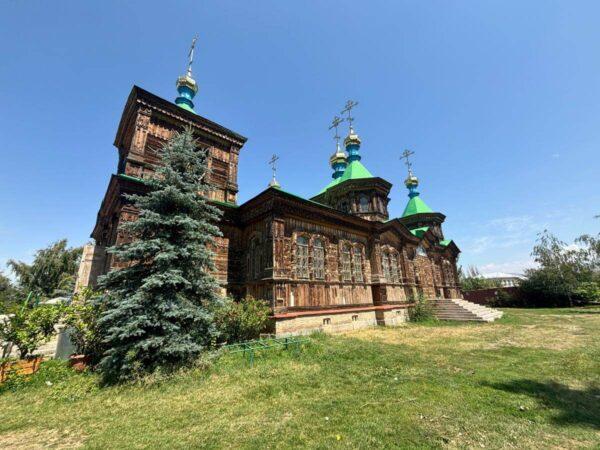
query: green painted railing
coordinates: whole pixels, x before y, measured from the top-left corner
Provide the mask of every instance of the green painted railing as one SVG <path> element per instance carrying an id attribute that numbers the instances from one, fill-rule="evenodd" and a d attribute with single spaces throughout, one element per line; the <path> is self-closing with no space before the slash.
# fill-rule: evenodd
<path id="1" fill-rule="evenodd" d="M 250 365 L 253 366 L 256 352 L 278 349 L 282 349 L 287 351 L 291 351 L 298 354 L 302 345 L 309 342 L 311 340 L 304 337 L 291 336 L 293 337 L 275 338 L 270 338 L 260 339 L 239 343 L 223 345 L 221 349 L 228 353 L 242 353 L 247 359 Z"/>

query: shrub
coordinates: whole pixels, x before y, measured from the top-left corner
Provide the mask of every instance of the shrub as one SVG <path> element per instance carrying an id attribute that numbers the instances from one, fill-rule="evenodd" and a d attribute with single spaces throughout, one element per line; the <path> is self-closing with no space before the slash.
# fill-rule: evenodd
<path id="1" fill-rule="evenodd" d="M 494 307 L 520 307 L 525 306 L 519 290 L 515 289 L 510 291 L 506 289 L 499 288 L 496 292 L 496 294 L 494 298 L 490 300 L 487 306 Z"/>
<path id="2" fill-rule="evenodd" d="M 238 302 L 231 299 L 225 299 L 220 306 L 215 309 L 215 319 L 220 335 L 219 341 L 229 343 L 245 341 L 258 338 L 262 332 L 266 331 L 269 321 L 271 310 L 267 303 L 261 300 L 257 300 L 251 297 L 248 297 L 243 300 Z"/>
<path id="3" fill-rule="evenodd" d="M 413 307 L 409 309 L 409 315 L 410 321 L 415 322 L 422 322 L 432 320 L 434 319 L 433 308 L 432 303 L 427 301 L 423 293 L 419 292 L 416 297 L 413 296 L 411 300 L 416 304 Z"/>
<path id="4" fill-rule="evenodd" d="M 82 354 L 88 356 L 92 365 L 96 364 L 100 361 L 104 348 L 102 341 L 101 331 L 98 322 L 103 310 L 103 303 L 101 295 L 89 288 L 86 288 L 74 295 L 71 305 L 67 309 L 65 316 L 65 323 L 69 328 L 70 339 L 75 347 L 78 354 Z"/>
<path id="5" fill-rule="evenodd" d="M 20 357 L 24 358 L 33 353 L 38 347 L 47 342 L 54 332 L 54 327 L 61 318 L 64 312 L 64 306 L 59 304 L 38 304 L 32 301 L 30 295 L 19 308 L 15 308 L 14 313 L 7 316 L 4 320 L 0 322 L 0 340 L 13 343 L 19 350 Z"/>

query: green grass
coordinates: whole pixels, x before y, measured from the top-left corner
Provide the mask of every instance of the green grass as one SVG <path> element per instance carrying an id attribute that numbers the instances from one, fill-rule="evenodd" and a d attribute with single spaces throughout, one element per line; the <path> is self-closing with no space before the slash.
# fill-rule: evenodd
<path id="1" fill-rule="evenodd" d="M 240 354 L 221 357 L 209 368 L 194 368 L 168 378 L 155 377 L 137 385 L 99 388 L 93 374 L 76 374 L 57 361 L 46 363 L 41 371 L 26 382 L 0 389 L 0 448 L 58 447 L 117 448 L 288 448 L 292 447 L 337 448 L 598 448 L 600 444 L 600 308 L 574 309 L 506 310 L 505 318 L 491 324 L 428 323 L 396 328 L 376 328 L 334 336 L 317 335 L 299 354 L 278 351 L 258 356 L 253 367 L 249 367 Z"/>

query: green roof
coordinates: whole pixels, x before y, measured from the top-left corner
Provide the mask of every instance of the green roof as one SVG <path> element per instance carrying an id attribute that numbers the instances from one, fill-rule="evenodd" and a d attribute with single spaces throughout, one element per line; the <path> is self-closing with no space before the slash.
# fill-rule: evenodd
<path id="1" fill-rule="evenodd" d="M 449 245 L 452 241 L 451 239 L 445 239 L 447 240 L 443 240 L 438 243 L 443 246 L 444 246 L 444 247 Z"/>
<path id="2" fill-rule="evenodd" d="M 221 201 L 217 200 L 209 200 L 210 202 L 224 206 L 229 207 L 236 208 L 240 207 L 234 203 L 230 202 Z"/>
<path id="3" fill-rule="evenodd" d="M 410 232 L 414 235 L 420 238 L 428 231 L 429 227 L 427 226 L 423 227 L 422 227 L 411 229 Z"/>
<path id="4" fill-rule="evenodd" d="M 401 217 L 406 217 L 412 215 L 422 213 L 431 213 L 434 211 L 427 205 L 423 202 L 418 195 L 411 198 L 407 204 L 403 213 Z"/>
<path id="5" fill-rule="evenodd" d="M 348 180 L 361 179 L 369 178 L 373 178 L 373 176 L 365 166 L 359 161 L 355 160 L 350 163 L 346 168 L 342 176 L 338 178 L 334 179 L 322 190 L 318 193 L 320 194 L 324 192 L 334 186 Z"/>
<path id="6" fill-rule="evenodd" d="M 188 105 L 184 103 L 177 104 L 176 102 L 177 106 L 178 106 L 183 109 L 195 114 L 196 114 L 195 110 Z"/>

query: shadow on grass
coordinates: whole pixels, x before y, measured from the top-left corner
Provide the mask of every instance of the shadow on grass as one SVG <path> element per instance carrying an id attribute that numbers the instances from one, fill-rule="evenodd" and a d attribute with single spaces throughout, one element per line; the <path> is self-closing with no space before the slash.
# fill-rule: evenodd
<path id="1" fill-rule="evenodd" d="M 542 382 L 524 379 L 501 383 L 485 383 L 486 386 L 516 394 L 525 394 L 536 399 L 545 406 L 561 411 L 553 420 L 556 424 L 563 425 L 577 424 L 600 429 L 600 387 L 590 387 L 584 390 L 573 389 L 563 384 L 552 382 Z"/>

